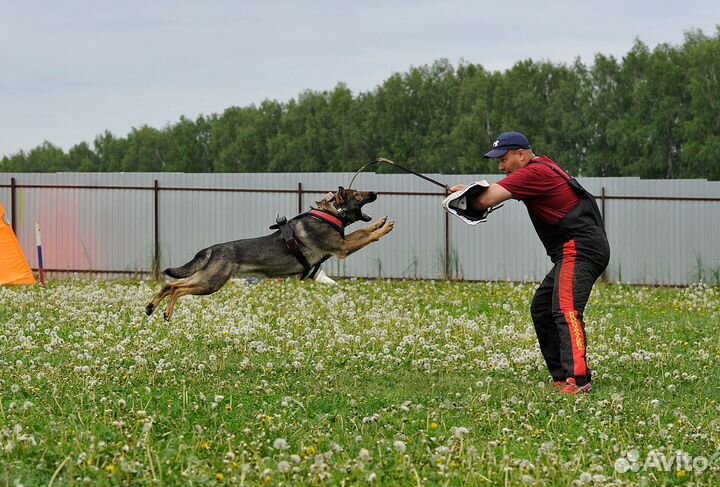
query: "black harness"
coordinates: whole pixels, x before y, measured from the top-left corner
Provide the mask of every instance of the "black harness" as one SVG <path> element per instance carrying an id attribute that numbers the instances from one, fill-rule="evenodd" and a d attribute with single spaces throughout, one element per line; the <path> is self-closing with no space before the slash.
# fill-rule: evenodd
<path id="1" fill-rule="evenodd" d="M 287 249 L 298 261 L 304 269 L 300 279 L 314 278 L 321 266 L 329 257 L 324 258 L 314 266 L 311 265 L 301 250 L 301 243 L 295 235 L 285 216 L 277 216 L 275 225 L 270 226 L 270 229 L 278 229 L 285 243 Z M 298 219 L 307 216 L 326 222 L 335 228 L 341 235 L 344 239 L 344 225 L 341 219 L 327 212 L 313 208 L 309 212 L 303 213 L 292 219 Z"/>
<path id="2" fill-rule="evenodd" d="M 530 164 L 540 164 L 548 167 L 560 177 L 568 183 L 580 200 L 577 206 L 558 222 L 554 224 L 547 223 L 539 218 L 533 213 L 529 212 L 530 218 L 540 239 L 552 261 L 556 262 L 563 257 L 563 245 L 570 240 L 575 240 L 577 247 L 586 257 L 596 256 L 599 262 L 606 258 L 604 251 L 607 247 L 607 237 L 604 230 L 603 219 L 593 195 L 584 188 L 578 181 L 559 166 L 533 160 Z"/>

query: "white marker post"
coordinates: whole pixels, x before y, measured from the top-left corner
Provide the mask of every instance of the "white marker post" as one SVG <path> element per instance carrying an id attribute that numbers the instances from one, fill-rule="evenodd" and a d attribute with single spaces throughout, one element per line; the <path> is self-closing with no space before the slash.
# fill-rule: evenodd
<path id="1" fill-rule="evenodd" d="M 35 222 L 36 243 L 37 247 L 38 261 L 39 279 L 41 286 L 45 287 L 44 273 L 42 253 L 42 249 L 40 228 L 39 223 Z"/>

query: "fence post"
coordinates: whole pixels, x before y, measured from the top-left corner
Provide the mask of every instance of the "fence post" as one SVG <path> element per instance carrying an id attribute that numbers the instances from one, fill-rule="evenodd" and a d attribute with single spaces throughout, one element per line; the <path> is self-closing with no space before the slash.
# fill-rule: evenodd
<path id="1" fill-rule="evenodd" d="M 13 177 L 11 177 L 11 227 L 17 239 L 17 231 L 16 226 L 17 228 L 16 213 L 16 179 Z"/>
<path id="2" fill-rule="evenodd" d="M 298 213 L 302 213 L 303 209 L 303 189 L 302 182 L 298 182 Z"/>
<path id="3" fill-rule="evenodd" d="M 603 229 L 607 231 L 606 226 L 605 220 L 606 216 L 606 210 L 605 206 L 606 200 L 606 190 L 604 186 L 603 186 L 601 190 L 602 206 L 602 211 Z"/>
<path id="4" fill-rule="evenodd" d="M 160 255 L 159 232 L 159 184 L 157 179 L 155 179 L 153 191 L 154 195 L 154 249 L 152 275 L 155 280 L 160 280 Z"/>
<path id="5" fill-rule="evenodd" d="M 449 223 L 449 212 L 443 212 L 445 220 L 445 279 L 449 280 L 452 278 L 451 274 L 450 251 Z"/>

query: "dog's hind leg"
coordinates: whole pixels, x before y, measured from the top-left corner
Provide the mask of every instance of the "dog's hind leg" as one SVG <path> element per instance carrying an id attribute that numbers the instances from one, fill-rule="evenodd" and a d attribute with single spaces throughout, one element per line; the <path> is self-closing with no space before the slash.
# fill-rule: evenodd
<path id="1" fill-rule="evenodd" d="M 175 304 L 178 298 L 189 294 L 196 295 L 206 295 L 214 293 L 224 286 L 229 279 L 234 275 L 237 270 L 237 266 L 225 261 L 211 262 L 205 269 L 195 273 L 189 277 L 181 279 L 172 283 L 168 305 L 164 314 L 165 320 L 170 320 L 174 309 Z"/>
<path id="2" fill-rule="evenodd" d="M 173 289 L 169 299 L 167 307 L 163 315 L 165 320 L 169 321 L 172 315 L 176 301 L 180 296 L 178 288 Z"/>
<path id="3" fill-rule="evenodd" d="M 158 293 L 154 296 L 148 305 L 146 306 L 145 311 L 148 316 L 152 314 L 154 310 L 161 301 L 172 292 L 172 284 L 165 283 Z"/>
<path id="4" fill-rule="evenodd" d="M 169 321 L 173 313 L 175 304 L 178 298 L 189 294 L 198 295 L 207 294 L 208 290 L 206 285 L 200 285 L 190 282 L 186 282 L 181 284 L 175 283 L 171 292 L 167 307 L 164 316 L 165 320 Z"/>

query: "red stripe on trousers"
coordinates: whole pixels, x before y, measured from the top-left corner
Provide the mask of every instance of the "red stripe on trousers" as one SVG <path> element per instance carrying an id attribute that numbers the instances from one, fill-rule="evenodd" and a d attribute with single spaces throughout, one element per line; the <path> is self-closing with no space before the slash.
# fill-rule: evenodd
<path id="1" fill-rule="evenodd" d="M 559 304 L 569 330 L 571 344 L 573 355 L 573 376 L 585 376 L 587 373 L 587 369 L 585 357 L 585 343 L 581 324 L 578 319 L 574 304 L 575 305 L 573 284 L 576 258 L 576 251 L 574 239 L 564 244 L 563 249 L 563 261 L 560 272 L 559 289 Z"/>

